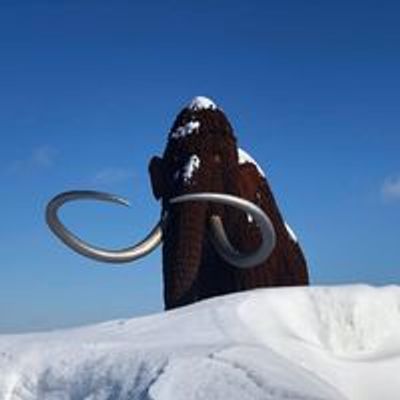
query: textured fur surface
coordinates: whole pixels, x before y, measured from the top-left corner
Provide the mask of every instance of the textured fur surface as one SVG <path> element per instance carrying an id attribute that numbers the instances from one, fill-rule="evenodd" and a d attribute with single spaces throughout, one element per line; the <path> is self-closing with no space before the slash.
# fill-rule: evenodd
<path id="1" fill-rule="evenodd" d="M 162 158 L 154 157 L 149 167 L 154 195 L 157 199 L 161 198 L 163 211 L 168 211 L 168 219 L 164 231 L 163 257 L 164 297 L 166 309 L 191 303 L 198 300 L 219 295 L 258 287 L 300 285 L 308 285 L 308 272 L 305 258 L 299 244 L 291 238 L 268 183 L 252 163 L 239 164 L 237 142 L 230 124 L 224 113 L 219 108 L 197 109 L 185 108 L 177 117 L 170 132 L 166 148 Z M 277 244 L 271 256 L 262 264 L 246 270 L 240 270 L 224 262 L 213 248 L 209 236 L 209 217 L 216 214 L 221 216 L 229 238 L 234 246 L 241 251 L 250 251 L 256 249 L 260 242 L 260 235 L 257 226 L 251 222 L 246 214 L 230 207 L 208 203 L 185 203 L 171 206 L 168 200 L 182 193 L 214 192 L 231 194 L 242 197 L 253 202 L 263 209 L 273 222 L 277 237 Z M 198 160 L 194 168 L 190 163 L 194 155 Z"/>

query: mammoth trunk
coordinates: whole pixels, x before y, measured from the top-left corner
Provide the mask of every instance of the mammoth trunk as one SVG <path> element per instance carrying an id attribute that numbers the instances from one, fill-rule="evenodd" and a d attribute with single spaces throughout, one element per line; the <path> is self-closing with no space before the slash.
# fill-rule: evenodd
<path id="1" fill-rule="evenodd" d="M 198 296 L 197 289 L 199 269 L 201 263 L 207 223 L 206 224 L 207 204 L 193 202 L 191 203 L 185 203 L 173 206 L 169 212 L 169 217 L 164 236 L 163 256 L 164 280 L 164 297 L 166 309 L 182 306 L 198 300 Z"/>

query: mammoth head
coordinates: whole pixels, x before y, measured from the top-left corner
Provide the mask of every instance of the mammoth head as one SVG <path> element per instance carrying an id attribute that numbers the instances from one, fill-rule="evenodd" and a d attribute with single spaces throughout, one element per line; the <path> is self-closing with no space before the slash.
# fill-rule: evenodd
<path id="1" fill-rule="evenodd" d="M 47 222 L 52 231 L 67 245 L 82 255 L 104 262 L 120 263 L 132 261 L 145 256 L 164 241 L 168 251 L 172 251 L 177 262 L 187 263 L 190 258 L 196 258 L 201 249 L 201 237 L 208 228 L 215 248 L 222 258 L 232 265 L 244 268 L 259 264 L 269 256 L 275 246 L 275 233 L 271 222 L 261 209 L 252 203 L 234 195 L 232 183 L 237 177 L 238 158 L 236 140 L 229 122 L 222 111 L 210 100 L 202 97 L 196 97 L 189 106 L 180 112 L 169 134 L 167 145 L 162 158 L 154 156 L 149 165 L 153 193 L 156 199 L 162 199 L 162 217 L 148 235 L 140 242 L 128 248 L 117 250 L 109 250 L 93 246 L 77 237 L 62 224 L 57 215 L 58 209 L 66 202 L 82 199 L 92 199 L 112 202 L 124 205 L 128 204 L 124 199 L 107 193 L 88 191 L 75 191 L 63 193 L 52 199 L 47 206 L 46 215 Z M 262 237 L 262 243 L 256 251 L 246 254 L 237 251 L 230 243 L 225 231 L 222 219 L 215 211 L 216 204 L 230 206 L 248 213 L 259 227 Z M 178 231 L 183 235 L 172 234 Z"/>
<path id="2" fill-rule="evenodd" d="M 226 192 L 224 186 L 230 186 L 227 181 L 238 178 L 232 176 L 238 163 L 236 139 L 231 126 L 224 113 L 209 100 L 201 97 L 196 97 L 191 104 L 180 112 L 175 121 L 168 136 L 167 144 L 162 158 L 158 157 L 153 157 L 150 163 L 149 168 L 154 196 L 168 201 L 172 197 L 186 193 L 201 192 Z"/>

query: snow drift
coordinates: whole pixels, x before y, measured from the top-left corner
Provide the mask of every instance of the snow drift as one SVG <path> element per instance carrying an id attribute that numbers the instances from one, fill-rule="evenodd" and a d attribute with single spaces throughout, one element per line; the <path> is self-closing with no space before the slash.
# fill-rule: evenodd
<path id="1" fill-rule="evenodd" d="M 86 327 L 45 333 L 0 336 L 0 400 L 81 400 L 132 399 L 145 400 L 238 399 L 242 400 L 301 399 L 398 400 L 400 393 L 400 286 L 390 286 L 379 288 L 361 285 L 352 286 L 261 289 L 208 300 L 194 305 L 148 317 L 114 321 Z"/>

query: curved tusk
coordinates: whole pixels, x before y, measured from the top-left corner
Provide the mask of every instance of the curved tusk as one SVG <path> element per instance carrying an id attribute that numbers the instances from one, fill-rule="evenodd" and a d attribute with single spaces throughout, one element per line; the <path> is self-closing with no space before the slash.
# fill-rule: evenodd
<path id="1" fill-rule="evenodd" d="M 78 253 L 87 257 L 100 261 L 114 263 L 124 263 L 132 261 L 145 256 L 156 248 L 162 241 L 162 229 L 160 221 L 142 241 L 133 246 L 117 250 L 110 250 L 90 245 L 76 236 L 61 223 L 57 214 L 58 209 L 65 203 L 77 200 L 98 200 L 120 204 L 125 206 L 129 206 L 129 202 L 122 198 L 108 193 L 93 191 L 71 191 L 62 193 L 53 198 L 48 204 L 46 208 L 46 222 L 54 234 L 64 243 Z"/>
<path id="2" fill-rule="evenodd" d="M 231 265 L 240 268 L 249 268 L 258 265 L 266 260 L 272 252 L 276 243 L 276 234 L 272 223 L 268 216 L 256 205 L 242 198 L 226 194 L 218 193 L 196 193 L 192 194 L 188 194 L 176 197 L 170 200 L 171 203 L 178 203 L 190 201 L 208 201 L 231 206 L 239 209 L 251 215 L 258 226 L 262 236 L 262 242 L 258 249 L 250 253 L 241 253 L 232 246 L 228 239 L 220 217 L 215 215 L 211 216 L 211 226 L 212 240 L 215 247 L 220 256 Z"/>

